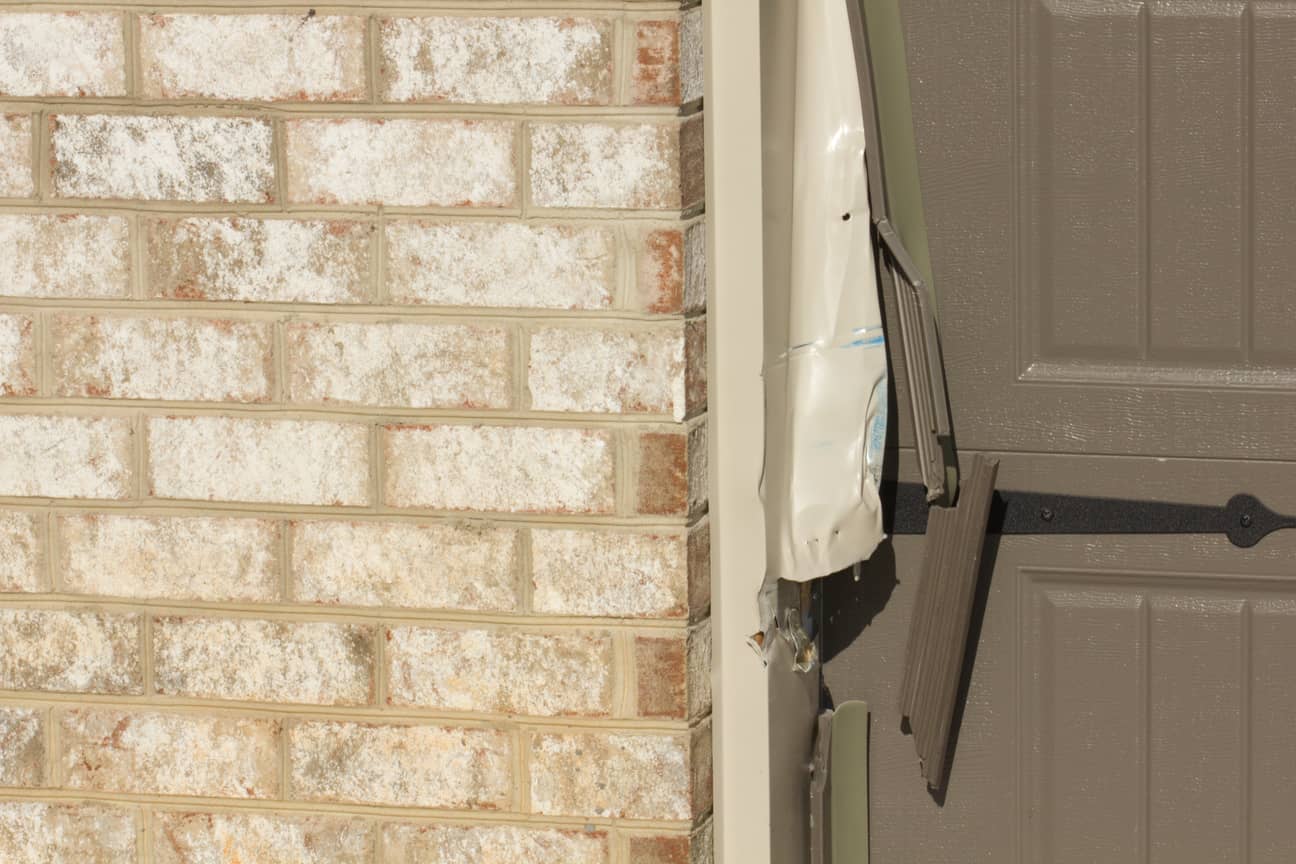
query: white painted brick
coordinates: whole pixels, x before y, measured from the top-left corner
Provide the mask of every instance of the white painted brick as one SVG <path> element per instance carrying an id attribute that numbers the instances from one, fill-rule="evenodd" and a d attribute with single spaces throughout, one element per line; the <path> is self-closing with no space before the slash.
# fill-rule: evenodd
<path id="1" fill-rule="evenodd" d="M 60 720 L 63 781 L 67 789 L 105 792 L 238 798 L 270 798 L 279 794 L 279 764 L 280 722 L 275 720 L 100 708 L 65 711 Z"/>
<path id="2" fill-rule="evenodd" d="M 614 505 L 614 445 L 611 433 L 593 430 L 556 428 L 452 425 L 448 426 L 395 426 L 384 429 L 383 444 L 386 462 L 386 502 L 394 506 L 455 510 L 482 510 L 516 512 L 610 513 Z"/>
<path id="3" fill-rule="evenodd" d="M 0 802 L 0 859 L 10 864 L 134 864 L 138 861 L 136 815 L 132 810 L 87 805 L 62 805 L 39 802 L 12 802 Z"/>
<path id="4" fill-rule="evenodd" d="M 572 715 L 607 716 L 611 713 L 612 685 L 612 644 L 608 634 L 547 634 L 505 629 L 454 629 L 406 626 L 388 629 L 386 649 L 390 704 L 443 710 L 550 716 Z"/>
<path id="5" fill-rule="evenodd" d="M 568 411 L 610 413 L 645 413 L 668 414 L 681 421 L 686 414 L 685 387 L 685 350 L 682 328 L 643 330 L 602 330 L 586 328 L 547 328 L 531 333 L 528 380 L 532 408 L 543 411 Z"/>
<path id="6" fill-rule="evenodd" d="M 531 161 L 530 178 L 532 202 L 539 207 L 570 207 L 648 209 L 678 209 L 682 203 L 680 165 L 679 127 L 672 124 L 613 125 L 593 122 L 538 122 L 531 125 Z"/>
<path id="7" fill-rule="evenodd" d="M 173 14 L 141 16 L 139 23 L 142 87 L 145 98 L 207 98 L 262 101 L 355 100 L 365 96 L 364 18 L 356 16 L 317 15 L 313 14 L 276 15 L 266 14 L 230 15 Z"/>
<path id="8" fill-rule="evenodd" d="M 295 600 L 333 605 L 502 611 L 514 611 L 517 604 L 518 530 L 467 524 L 434 524 L 322 521 L 295 522 L 292 527 L 292 591 Z"/>
<path id="9" fill-rule="evenodd" d="M 274 200 L 274 173 L 271 125 L 267 120 L 241 117 L 206 117 L 63 114 L 51 118 L 51 152 L 53 195 L 62 198 L 160 200 L 263 203 Z"/>
<path id="10" fill-rule="evenodd" d="M 325 705 L 359 705 L 371 702 L 373 693 L 373 631 L 371 627 L 318 622 L 286 622 L 249 619 L 160 617 L 154 620 L 154 663 L 156 687 L 160 694 L 198 698 Z"/>
<path id="11" fill-rule="evenodd" d="M 533 812 L 542 814 L 639 819 L 682 820 L 692 818 L 690 749 L 687 735 L 612 733 L 538 734 L 532 740 L 530 797 Z"/>
<path id="12" fill-rule="evenodd" d="M 286 121 L 288 199 L 295 203 L 343 204 L 371 204 L 460 207 L 513 207 L 518 202 L 515 161 L 517 124 L 511 121 L 410 118 L 379 119 L 318 119 Z"/>
<path id="13" fill-rule="evenodd" d="M 381 56 L 384 75 L 384 98 L 390 101 L 423 101 L 486 104 L 529 103 L 554 104 L 609 104 L 612 90 L 612 20 L 603 18 L 507 17 L 427 17 L 385 19 L 380 22 Z"/>
<path id="14" fill-rule="evenodd" d="M 60 315 L 51 319 L 53 387 L 57 396 L 196 401 L 263 402 L 271 398 L 273 333 L 271 323 L 220 319 L 80 316 Z"/>
<path id="15" fill-rule="evenodd" d="M 34 497 L 122 499 L 130 494 L 132 435 L 129 419 L 120 417 L 98 418 L 26 415 L 0 416 L 0 440 L 5 444 L 0 450 L 0 495 Z"/>
<path id="16" fill-rule="evenodd" d="M 45 781 L 46 747 L 45 717 L 47 713 L 42 709 L 22 708 L 5 706 L 0 708 L 0 787 L 31 787 L 43 785 Z M 0 841 L 0 852 L 4 848 Z"/>
<path id="17" fill-rule="evenodd" d="M 179 219 L 154 219 L 147 222 L 149 296 L 170 299 L 330 304 L 363 302 L 366 298 L 370 269 L 370 233 L 376 228 L 369 222 L 349 220 L 308 220 L 194 217 Z"/>
<path id="18" fill-rule="evenodd" d="M 509 332 L 506 328 L 456 324 L 374 323 L 337 323 L 296 323 L 286 326 L 288 400 L 292 402 L 429 408 L 508 409 L 512 401 L 512 346 Z"/>
<path id="19" fill-rule="evenodd" d="M 688 613 L 688 565 L 687 542 L 685 536 L 536 528 L 532 530 L 533 608 L 543 614 L 630 617 L 679 617 Z"/>
<path id="20" fill-rule="evenodd" d="M 35 322 L 31 316 L 0 314 L 0 394 L 7 397 L 36 395 L 36 356 L 34 338 Z"/>
<path id="21" fill-rule="evenodd" d="M 368 428 L 362 424 L 283 420 L 260 420 L 217 417 L 151 417 L 147 422 L 148 462 L 151 495 L 164 498 L 328 505 L 363 505 L 369 502 Z"/>
<path id="22" fill-rule="evenodd" d="M 32 117 L 28 114 L 0 114 L 0 197 L 25 198 L 36 194 L 32 163 Z"/>
<path id="23" fill-rule="evenodd" d="M 143 689 L 140 644 L 143 623 L 138 615 L 117 615 L 38 609 L 0 609 L 0 690 L 32 690 L 82 693 L 141 694 Z"/>
<path id="24" fill-rule="evenodd" d="M 385 227 L 388 289 L 394 302 L 437 305 L 567 309 L 603 309 L 612 305 L 616 274 L 615 232 L 604 226 L 530 225 L 513 222 L 442 222 L 409 220 L 389 222 Z"/>
<path id="25" fill-rule="evenodd" d="M 158 517 L 91 514 L 60 517 L 57 522 L 59 545 L 59 568 L 64 590 L 74 593 L 140 599 L 192 600 L 239 603 L 270 602 L 278 598 L 278 560 L 279 526 L 273 520 L 200 517 Z"/>
<path id="26" fill-rule="evenodd" d="M 417 725 L 386 725 L 323 721 L 297 723 L 288 731 L 292 798 L 304 800 L 457 809 L 502 809 L 508 806 L 511 793 L 512 748 L 509 734 L 501 730 Z"/>
<path id="27" fill-rule="evenodd" d="M 10 296 L 68 298 L 122 298 L 128 296 L 130 287 L 129 223 L 126 218 L 111 216 L 0 214 L 0 247 L 7 253 L 0 257 L 0 294 Z"/>
<path id="28" fill-rule="evenodd" d="M 375 830 L 361 820 L 320 817 L 294 818 L 254 814 L 214 813 L 160 813 L 155 815 L 154 858 L 156 864 L 313 864 L 370 864 L 373 860 Z"/>
<path id="29" fill-rule="evenodd" d="M 42 520 L 35 513 L 16 511 L 0 511 L 0 592 L 36 592 L 44 590 L 47 584 L 43 569 L 43 531 L 41 527 Z"/>
<path id="30" fill-rule="evenodd" d="M 105 97 L 126 95 L 124 31 L 121 15 L 83 12 L 45 14 L 0 14 L 0 95 L 23 97 L 43 96 L 66 97 Z"/>
<path id="31" fill-rule="evenodd" d="M 456 864 L 461 861 L 482 864 L 605 864 L 609 859 L 609 843 L 606 831 L 586 829 L 562 830 L 501 825 L 479 826 L 390 824 L 384 828 L 385 864 Z"/>

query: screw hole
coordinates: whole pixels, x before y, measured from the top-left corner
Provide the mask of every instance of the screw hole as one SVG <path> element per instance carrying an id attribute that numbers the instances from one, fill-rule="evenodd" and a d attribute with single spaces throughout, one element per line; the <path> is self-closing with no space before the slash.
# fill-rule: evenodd
<path id="1" fill-rule="evenodd" d="M 847 212 L 842 215 L 842 221 L 850 221 L 852 217 L 851 213 Z"/>

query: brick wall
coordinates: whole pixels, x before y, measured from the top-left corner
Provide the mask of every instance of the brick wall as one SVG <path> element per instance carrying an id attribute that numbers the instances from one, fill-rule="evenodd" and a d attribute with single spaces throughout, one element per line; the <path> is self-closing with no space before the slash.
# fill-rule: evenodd
<path id="1" fill-rule="evenodd" d="M 698 864 L 710 858 L 710 704 L 705 448 L 700 11 L 649 0 L 406 3 L 339 6 L 147 6 L 89 1 L 77 10 L 40 3 L 0 4 L 0 857 L 19 864 L 430 864 L 443 861 Z"/>

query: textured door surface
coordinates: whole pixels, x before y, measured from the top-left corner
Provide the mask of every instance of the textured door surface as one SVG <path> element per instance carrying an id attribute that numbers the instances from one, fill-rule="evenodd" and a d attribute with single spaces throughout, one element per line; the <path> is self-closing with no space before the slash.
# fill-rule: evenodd
<path id="1" fill-rule="evenodd" d="M 960 451 L 1000 454 L 999 487 L 1222 504 L 1236 491 L 1252 492 L 1277 510 L 1296 512 L 1296 3 L 1192 0 L 904 0 L 914 110 L 951 402 Z M 1213 536 L 1013 537 L 994 543 L 986 566 L 946 795 L 928 794 L 896 709 L 905 635 L 922 552 L 922 538 L 899 538 L 867 564 L 858 583 L 840 574 L 826 588 L 825 681 L 833 699 L 864 698 L 873 706 L 871 827 L 874 860 L 882 862 L 1290 862 L 1296 856 L 1296 534 L 1286 531 L 1242 551 Z M 913 478 L 912 435 L 901 426 L 896 464 L 902 477 Z"/>

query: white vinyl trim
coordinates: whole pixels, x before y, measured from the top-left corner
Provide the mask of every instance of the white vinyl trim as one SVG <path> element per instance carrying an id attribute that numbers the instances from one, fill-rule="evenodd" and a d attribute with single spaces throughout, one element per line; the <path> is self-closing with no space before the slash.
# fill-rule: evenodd
<path id="1" fill-rule="evenodd" d="M 712 581 L 716 862 L 720 864 L 770 864 L 770 803 L 768 689 L 765 667 L 745 640 L 760 629 L 757 600 L 765 572 L 764 516 L 758 492 L 763 450 L 763 363 L 760 42 L 759 6 L 751 0 L 708 0 L 705 4 L 705 118 L 708 244 L 708 397 L 710 518 L 712 550 Z"/>

